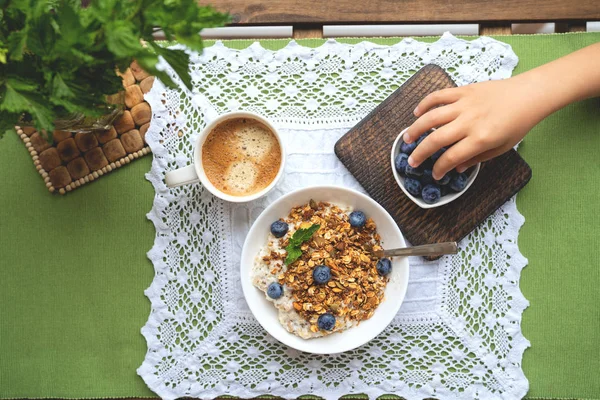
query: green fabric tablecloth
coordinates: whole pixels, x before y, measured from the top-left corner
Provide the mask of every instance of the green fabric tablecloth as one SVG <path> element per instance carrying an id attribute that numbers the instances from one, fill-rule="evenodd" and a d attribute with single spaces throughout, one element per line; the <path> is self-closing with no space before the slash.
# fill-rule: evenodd
<path id="1" fill-rule="evenodd" d="M 150 168 L 150 156 L 135 162 L 63 197 L 49 194 L 18 137 L 11 134 L 0 141 L 0 398 L 37 397 L 135 397 L 154 396 L 135 372 L 145 356 L 146 346 L 140 331 L 150 311 L 149 303 L 143 293 L 153 278 L 153 268 L 145 254 L 153 244 L 154 228 L 145 216 L 152 204 L 153 189 L 143 176 Z M 522 272 L 521 289 L 531 304 L 524 314 L 522 330 L 533 346 L 525 352 L 523 366 L 530 383 L 529 398 L 571 398 L 600 399 L 600 156 L 600 99 L 594 99 L 570 106 L 545 120 L 530 133 L 518 149 L 533 169 L 533 179 L 518 197 L 518 206 L 526 221 L 519 237 L 519 248 L 529 260 L 529 266 Z M 600 40 L 600 33 L 498 37 L 511 45 L 520 59 L 517 74 Z M 264 40 L 262 46 L 273 49 L 284 47 L 286 41 Z M 249 45 L 251 41 L 231 41 L 226 44 L 239 49 Z M 322 44 L 323 40 L 302 40 L 301 44 L 311 46 Z M 399 39 L 378 39 L 373 41 L 390 45 Z"/>

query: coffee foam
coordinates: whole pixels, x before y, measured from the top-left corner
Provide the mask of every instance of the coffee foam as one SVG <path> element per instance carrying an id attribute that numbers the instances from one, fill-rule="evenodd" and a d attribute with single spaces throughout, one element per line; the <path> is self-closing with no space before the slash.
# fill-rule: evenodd
<path id="1" fill-rule="evenodd" d="M 239 193 L 240 195 L 244 195 L 253 189 L 256 184 L 256 179 L 258 175 L 257 169 L 254 163 L 248 160 L 243 160 L 241 161 L 231 163 L 224 176 L 224 180 L 231 193 Z"/>
<path id="2" fill-rule="evenodd" d="M 256 120 L 249 118 L 236 118 L 217 125 L 208 135 L 202 149 L 202 160 L 203 168 L 210 182 L 219 190 L 225 193 L 236 196 L 246 196 L 258 192 L 266 187 L 275 179 L 281 164 L 281 150 L 276 136 L 267 126 Z"/>

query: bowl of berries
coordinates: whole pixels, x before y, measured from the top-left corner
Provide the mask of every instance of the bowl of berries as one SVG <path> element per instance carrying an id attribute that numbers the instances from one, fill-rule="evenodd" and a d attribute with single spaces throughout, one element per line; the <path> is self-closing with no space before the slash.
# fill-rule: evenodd
<path id="1" fill-rule="evenodd" d="M 418 167 L 413 169 L 408 163 L 408 158 L 414 150 L 434 129 L 424 134 L 417 140 L 410 144 L 405 143 L 402 138 L 406 128 L 397 137 L 392 147 L 391 156 L 391 166 L 396 181 L 404 193 L 415 203 L 423 209 L 438 207 L 450 203 L 458 198 L 472 185 L 478 174 L 481 164 L 479 163 L 461 174 L 454 170 L 449 172 L 439 181 L 434 179 L 432 175 L 433 165 L 447 149 L 443 148 L 435 153 Z"/>

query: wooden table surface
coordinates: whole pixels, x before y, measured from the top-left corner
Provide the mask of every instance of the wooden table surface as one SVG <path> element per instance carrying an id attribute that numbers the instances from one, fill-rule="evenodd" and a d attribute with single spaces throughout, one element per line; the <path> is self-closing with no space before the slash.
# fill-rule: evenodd
<path id="1" fill-rule="evenodd" d="M 393 24 L 480 23 L 480 34 L 486 35 L 497 34 L 511 34 L 511 23 L 525 23 L 556 22 L 556 32 L 585 31 L 585 21 L 600 20 L 600 0 L 594 0 L 449 0 L 445 1 L 435 0 L 371 0 L 367 2 L 348 0 L 328 1 L 315 0 L 200 0 L 200 3 L 211 4 L 221 11 L 229 12 L 232 16 L 232 26 L 265 25 L 294 25 L 294 38 L 322 38 L 322 24 Z"/>

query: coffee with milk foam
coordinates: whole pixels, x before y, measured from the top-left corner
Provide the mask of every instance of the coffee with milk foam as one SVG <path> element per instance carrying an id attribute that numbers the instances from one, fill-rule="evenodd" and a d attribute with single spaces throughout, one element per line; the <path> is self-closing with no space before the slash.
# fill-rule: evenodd
<path id="1" fill-rule="evenodd" d="M 202 165 L 208 179 L 220 192 L 235 196 L 247 196 L 258 192 L 267 187 L 277 177 L 282 159 L 281 149 L 277 138 L 270 128 L 258 121 L 250 118 L 236 118 L 219 123 L 208 135 L 202 147 Z"/>

